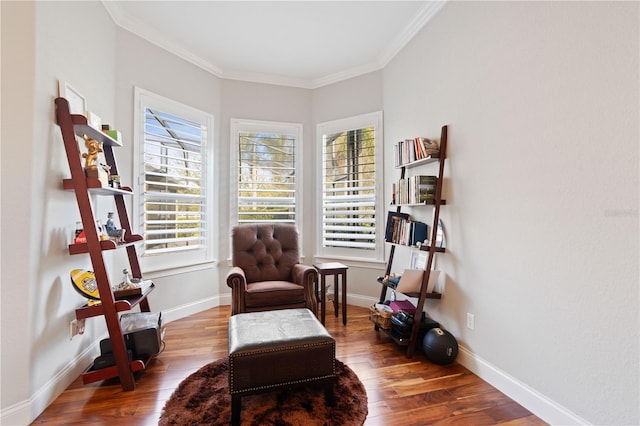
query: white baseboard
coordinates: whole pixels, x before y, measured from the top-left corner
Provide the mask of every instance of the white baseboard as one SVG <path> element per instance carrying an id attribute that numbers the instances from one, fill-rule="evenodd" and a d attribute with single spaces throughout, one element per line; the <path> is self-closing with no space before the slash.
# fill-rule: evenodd
<path id="1" fill-rule="evenodd" d="M 166 310 L 162 310 L 162 314 L 163 324 L 167 324 L 174 321 L 221 305 L 230 304 L 230 295 L 228 296 L 218 296 L 200 300 L 195 302 L 179 306 Z"/>
<path id="2" fill-rule="evenodd" d="M 365 296 L 353 294 L 347 294 L 347 301 L 349 305 L 352 305 L 367 308 L 373 304 L 378 303 L 379 300 L 376 298 Z"/>
<path id="3" fill-rule="evenodd" d="M 589 425 L 590 423 L 531 388 L 527 385 L 512 377 L 471 352 L 467 348 L 460 346 L 457 361 L 479 377 L 490 384 L 547 423 L 554 425 Z"/>
<path id="4" fill-rule="evenodd" d="M 83 373 L 87 365 L 90 365 L 98 353 L 98 340 L 88 347 L 81 353 L 70 361 L 53 377 L 46 383 L 30 398 L 3 409 L 0 414 L 0 424 L 7 426 L 27 425 L 34 421 L 36 417 L 42 413 L 50 403 L 56 399 L 61 393 L 68 388 L 71 383 Z"/>

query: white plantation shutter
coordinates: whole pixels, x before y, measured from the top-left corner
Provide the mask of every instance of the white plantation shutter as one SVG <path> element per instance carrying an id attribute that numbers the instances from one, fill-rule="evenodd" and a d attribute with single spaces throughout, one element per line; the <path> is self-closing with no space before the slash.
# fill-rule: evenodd
<path id="1" fill-rule="evenodd" d="M 291 223 L 301 228 L 300 222 L 302 175 L 301 171 L 302 145 L 302 124 L 231 118 L 231 149 L 234 154 L 233 161 L 233 178 L 237 182 L 231 192 L 231 223 L 255 223 L 268 222 Z"/>
<path id="2" fill-rule="evenodd" d="M 323 245 L 329 247 L 347 247 L 374 250 L 376 246 L 376 210 L 375 131 L 370 127 L 323 135 Z"/>
<path id="3" fill-rule="evenodd" d="M 199 249 L 203 243 L 205 235 L 205 209 L 202 173 L 203 141 L 206 136 L 206 129 L 202 124 L 190 121 L 150 108 L 145 108 L 144 145 L 144 223 L 145 255 Z"/>
<path id="4" fill-rule="evenodd" d="M 374 113 L 318 125 L 318 139 L 321 146 L 321 195 L 322 217 L 320 241 L 321 241 L 320 254 L 326 256 L 346 256 L 379 260 L 382 255 L 382 243 L 377 229 L 381 226 L 379 216 L 381 196 L 378 192 L 382 175 L 377 171 L 382 169 L 381 144 L 380 140 L 382 132 L 381 113 Z"/>
<path id="5" fill-rule="evenodd" d="M 144 238 L 144 256 L 150 264 L 152 269 L 174 266 L 184 266 L 211 260 L 210 241 L 211 237 L 212 217 L 210 206 L 211 185 L 206 178 L 211 175 L 210 135 L 213 116 L 143 90 L 136 89 L 137 119 L 137 132 L 139 136 L 138 183 L 137 197 L 138 203 L 137 225 Z"/>
<path id="6" fill-rule="evenodd" d="M 295 153 L 296 139 L 294 135 L 250 132 L 238 132 L 238 202 L 237 219 L 238 223 L 280 222 L 295 224 L 296 214 L 296 157 Z"/>

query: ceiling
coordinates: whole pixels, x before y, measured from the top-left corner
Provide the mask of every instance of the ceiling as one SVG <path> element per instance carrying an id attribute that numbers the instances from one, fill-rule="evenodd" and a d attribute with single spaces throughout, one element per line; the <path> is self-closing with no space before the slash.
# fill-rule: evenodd
<path id="1" fill-rule="evenodd" d="M 103 0 L 104 5 L 117 25 L 163 48 L 219 77 L 307 88 L 315 88 L 383 68 L 395 55 L 443 6 L 444 1 L 123 1 Z"/>

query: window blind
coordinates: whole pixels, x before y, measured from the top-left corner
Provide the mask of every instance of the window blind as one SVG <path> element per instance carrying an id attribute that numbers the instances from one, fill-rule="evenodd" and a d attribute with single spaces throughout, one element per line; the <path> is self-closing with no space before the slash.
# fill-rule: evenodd
<path id="1" fill-rule="evenodd" d="M 290 135 L 252 132 L 238 132 L 238 223 L 280 222 L 295 223 L 296 215 L 295 137 Z"/>
<path id="2" fill-rule="evenodd" d="M 200 249 L 204 243 L 206 228 L 204 224 L 206 218 L 204 193 L 203 152 L 207 130 L 204 124 L 191 121 L 152 108 L 144 108 L 144 161 L 143 229 L 145 241 L 145 255 L 149 255 Z"/>
<path id="3" fill-rule="evenodd" d="M 376 156 L 375 131 L 372 126 L 353 130 L 323 135 L 323 185 L 322 204 L 323 224 L 322 240 L 325 247 L 344 247 L 376 250 L 376 177 L 375 166 Z"/>

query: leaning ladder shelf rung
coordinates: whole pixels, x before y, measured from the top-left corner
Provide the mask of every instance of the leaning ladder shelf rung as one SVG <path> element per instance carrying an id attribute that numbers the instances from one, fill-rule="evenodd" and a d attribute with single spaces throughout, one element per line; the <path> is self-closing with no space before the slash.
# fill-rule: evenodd
<path id="1" fill-rule="evenodd" d="M 92 365 L 83 372 L 82 377 L 83 384 L 87 384 L 108 379 L 114 377 L 118 377 L 118 370 L 116 365 L 100 369 L 94 370 Z M 128 364 L 131 371 L 133 373 L 144 370 L 148 360 L 131 360 Z"/>
<path id="2" fill-rule="evenodd" d="M 410 203 L 402 204 L 397 204 L 391 203 L 390 206 L 393 207 L 417 207 L 427 205 L 435 205 L 435 200 L 427 200 L 427 201 L 420 203 L 414 203 L 408 204 Z M 446 200 L 440 200 L 440 205 L 444 205 L 446 204 Z"/>
<path id="3" fill-rule="evenodd" d="M 114 250 L 120 248 L 124 248 L 135 243 L 143 240 L 143 236 L 136 234 L 132 234 L 134 235 L 125 236 L 125 243 L 117 243 L 112 240 L 104 240 L 100 241 L 100 246 L 103 251 L 110 250 Z M 76 243 L 68 245 L 70 255 L 89 253 L 89 249 L 87 243 Z"/>
<path id="4" fill-rule="evenodd" d="M 85 180 L 87 188 L 89 192 L 94 193 L 98 195 L 132 195 L 133 193 L 130 187 L 125 187 L 118 188 L 104 187 L 101 181 L 97 178 L 86 178 Z M 63 189 L 68 190 L 75 190 L 73 179 L 63 179 Z"/>
<path id="5" fill-rule="evenodd" d="M 428 299 L 439 299 L 443 296 L 440 293 L 436 292 L 431 292 L 433 293 L 425 293 L 425 297 Z M 419 292 L 409 292 L 405 293 L 402 293 L 409 297 L 417 298 L 419 297 L 421 293 Z M 381 285 L 385 286 L 385 287 L 393 290 L 394 288 L 384 283 L 382 278 L 380 276 L 377 280 Z"/>
<path id="6" fill-rule="evenodd" d="M 131 310 L 143 301 L 152 290 L 156 287 L 153 284 L 141 294 L 124 298 L 120 298 L 115 300 L 114 304 L 116 312 L 121 312 Z M 94 304 L 92 305 L 86 304 L 81 307 L 76 309 L 76 319 L 84 319 L 92 317 L 99 316 L 104 314 L 103 305 L 101 304 Z"/>

